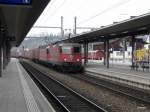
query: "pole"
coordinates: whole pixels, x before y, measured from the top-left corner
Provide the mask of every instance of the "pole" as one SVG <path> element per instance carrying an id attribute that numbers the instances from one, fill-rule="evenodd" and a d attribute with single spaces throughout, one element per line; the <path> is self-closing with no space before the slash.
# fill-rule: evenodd
<path id="1" fill-rule="evenodd" d="M 77 24 L 76 26 L 77 22 L 77 17 L 75 17 L 74 20 L 74 33 L 76 36 L 76 32 Z"/>
<path id="2" fill-rule="evenodd" d="M 126 42 L 125 44 L 125 38 L 123 38 L 123 63 L 125 63 L 125 50 L 126 44 L 125 46 Z"/>
<path id="3" fill-rule="evenodd" d="M 2 75 L 2 53 L 1 48 L 2 50 L 1 46 L 1 42 L 2 44 L 1 40 L 2 42 L 1 29 L 1 20 L 0 23 L 0 78 Z"/>
<path id="4" fill-rule="evenodd" d="M 63 25 L 63 16 L 61 16 L 61 34 L 62 38 L 64 38 L 64 34 Z"/>
<path id="5" fill-rule="evenodd" d="M 134 57 L 135 59 L 134 55 L 135 45 L 135 38 L 136 37 L 132 36 L 132 66 L 134 66 Z"/>
<path id="6" fill-rule="evenodd" d="M 149 57 L 148 55 L 149 59 L 149 73 L 150 71 L 150 31 L 149 33 L 149 47 L 148 45 L 149 53 Z"/>
<path id="7" fill-rule="evenodd" d="M 1 46 L 2 42 L 2 35 L 1 24 L 1 20 L 0 23 L 0 77 L 2 77 L 2 44 Z"/>
<path id="8" fill-rule="evenodd" d="M 0 77 L 2 77 L 2 49 L 0 45 Z"/>
<path id="9" fill-rule="evenodd" d="M 84 49 L 84 64 L 86 67 L 86 65 L 88 61 L 88 43 L 86 41 L 83 45 Z"/>
<path id="10" fill-rule="evenodd" d="M 83 44 L 84 52 L 84 67 L 86 64 L 86 43 Z"/>
<path id="11" fill-rule="evenodd" d="M 106 63 L 107 61 L 106 65 L 108 69 L 109 67 L 109 40 L 107 40 L 106 43 Z"/>
<path id="12" fill-rule="evenodd" d="M 6 52 L 7 64 L 6 62 L 7 66 L 10 61 L 11 55 L 10 57 L 10 52 L 11 48 L 10 41 L 7 40 L 6 43 Z"/>
<path id="13" fill-rule="evenodd" d="M 104 40 L 104 65 L 106 65 L 106 40 Z"/>
<path id="14" fill-rule="evenodd" d="M 4 61 L 3 53 L 3 46 L 1 46 L 1 69 L 0 67 L 1 71 L 2 75 L 3 73 L 3 59 Z"/>
<path id="15" fill-rule="evenodd" d="M 3 69 L 5 69 L 6 65 L 6 40 L 4 40 L 3 47 Z"/>
<path id="16" fill-rule="evenodd" d="M 86 43 L 86 63 L 88 63 L 88 43 Z"/>
<path id="17" fill-rule="evenodd" d="M 94 43 L 91 43 L 92 49 L 91 47 L 92 51 L 94 51 L 93 44 Z M 94 60 L 94 57 L 92 52 L 92 60 Z"/>

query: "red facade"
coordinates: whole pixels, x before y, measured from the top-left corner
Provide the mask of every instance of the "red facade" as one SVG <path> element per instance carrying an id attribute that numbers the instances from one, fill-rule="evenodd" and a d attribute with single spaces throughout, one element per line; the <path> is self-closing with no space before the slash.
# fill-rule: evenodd
<path id="1" fill-rule="evenodd" d="M 88 54 L 88 59 L 101 60 L 104 56 L 104 55 L 103 51 L 97 50 L 93 51 L 89 51 Z"/>

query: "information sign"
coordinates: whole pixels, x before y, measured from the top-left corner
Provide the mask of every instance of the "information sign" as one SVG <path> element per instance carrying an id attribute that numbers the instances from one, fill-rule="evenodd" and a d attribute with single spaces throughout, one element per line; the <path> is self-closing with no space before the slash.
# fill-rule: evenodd
<path id="1" fill-rule="evenodd" d="M 0 0 L 0 4 L 4 4 L 13 5 L 30 5 L 31 4 L 31 0 Z"/>

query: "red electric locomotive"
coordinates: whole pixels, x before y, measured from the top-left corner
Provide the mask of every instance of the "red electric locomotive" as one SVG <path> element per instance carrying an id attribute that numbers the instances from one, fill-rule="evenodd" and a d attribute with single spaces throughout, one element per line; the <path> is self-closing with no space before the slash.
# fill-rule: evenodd
<path id="1" fill-rule="evenodd" d="M 81 50 L 81 45 L 76 43 L 58 43 L 54 45 L 43 46 L 39 47 L 39 61 L 42 61 L 50 64 L 54 67 L 59 69 L 60 70 L 64 71 L 75 72 L 82 71 L 83 67 L 82 67 Z"/>

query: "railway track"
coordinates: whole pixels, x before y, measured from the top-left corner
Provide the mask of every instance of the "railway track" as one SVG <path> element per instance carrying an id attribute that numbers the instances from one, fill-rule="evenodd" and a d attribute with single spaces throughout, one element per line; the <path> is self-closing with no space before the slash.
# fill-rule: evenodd
<path id="1" fill-rule="evenodd" d="M 49 77 L 42 72 L 38 70 L 32 66 L 27 63 L 23 62 L 20 63 L 23 65 L 23 66 L 32 77 L 34 77 L 34 80 L 38 81 L 42 87 L 43 88 L 45 88 L 48 92 L 49 95 L 50 93 L 61 107 L 63 109 L 62 112 L 107 112 L 106 110 L 98 106 L 94 103 L 82 96 L 78 93 L 67 87 L 58 81 Z"/>
<path id="2" fill-rule="evenodd" d="M 113 81 L 104 79 L 100 79 L 96 77 L 85 73 L 86 74 L 72 75 L 70 76 L 77 78 L 81 80 L 83 80 L 92 84 L 105 88 L 116 93 L 121 94 L 134 99 L 145 103 L 150 104 L 150 93 L 137 89 L 139 88 L 135 88 L 119 83 L 117 83 Z"/>

